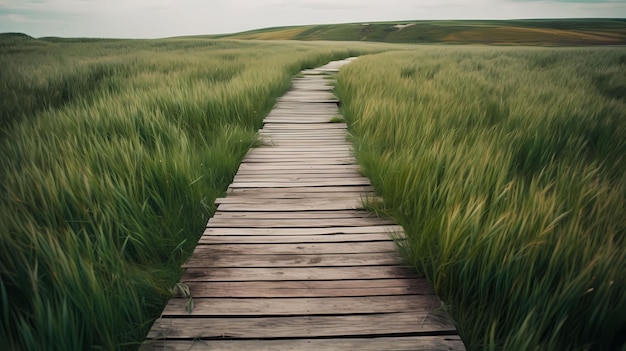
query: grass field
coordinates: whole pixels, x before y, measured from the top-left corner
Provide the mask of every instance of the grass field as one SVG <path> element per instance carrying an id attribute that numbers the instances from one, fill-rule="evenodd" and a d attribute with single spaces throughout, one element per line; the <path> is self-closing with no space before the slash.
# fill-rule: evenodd
<path id="1" fill-rule="evenodd" d="M 368 41 L 398 43 L 437 43 L 460 44 L 529 45 L 561 46 L 566 45 L 626 45 L 626 19 L 548 19 L 546 20 L 524 20 L 492 21 L 476 20 L 454 21 L 405 21 L 299 26 L 270 28 L 213 37 L 236 39 L 281 40 L 325 40 Z"/>
<path id="2" fill-rule="evenodd" d="M 352 44 L 262 43 L 203 40 L 166 40 L 144 41 L 46 38 L 39 41 L 23 35 L 4 35 L 0 37 L 1 154 L 0 191 L 0 350 L 107 350 L 136 349 L 163 306 L 179 276 L 181 264 L 195 244 L 214 209 L 213 200 L 226 189 L 247 149 L 257 142 L 256 130 L 276 99 L 288 88 L 291 76 L 304 68 L 374 50 L 371 45 Z"/>
<path id="3" fill-rule="evenodd" d="M 257 142 L 256 130 L 276 99 L 288 88 L 290 77 L 301 69 L 352 55 L 396 50 L 359 59 L 339 74 L 338 92 L 363 170 L 372 180 L 385 202 L 369 204 L 373 210 L 395 217 L 404 227 L 410 238 L 401 248 L 408 263 L 429 277 L 456 321 L 469 350 L 624 350 L 626 330 L 626 251 L 624 247 L 626 208 L 626 48 L 580 48 L 574 49 L 405 46 L 375 43 L 295 42 L 252 42 L 195 38 L 150 40 L 31 38 L 24 35 L 0 34 L 0 335 L 0 350 L 136 350 L 180 275 L 180 263 L 186 259 L 213 210 L 213 200 L 226 189 L 247 149 Z M 462 35 L 455 28 L 462 25 L 469 39 L 489 38 L 479 27 L 506 28 L 531 40 L 547 30 L 568 36 L 582 27 L 580 21 L 535 21 L 422 23 L 440 28 L 431 38 Z M 288 28 L 290 38 L 280 28 L 256 32 L 266 39 L 347 39 L 353 25 L 336 26 L 325 38 L 316 26 Z M 585 35 L 601 35 L 611 43 L 623 41 L 623 20 L 589 21 Z M 368 34 L 370 40 L 395 24 L 387 23 Z M 410 34 L 417 23 L 394 33 Z"/>
<path id="4" fill-rule="evenodd" d="M 349 123 L 359 161 L 385 202 L 369 204 L 373 210 L 392 216 L 405 227 L 409 240 L 400 247 L 408 263 L 428 276 L 454 318 L 469 350 L 626 350 L 626 244 L 626 138 L 626 48 L 575 49 L 420 47 L 411 52 L 393 52 L 360 58 L 340 72 L 338 86 L 344 114 Z"/>

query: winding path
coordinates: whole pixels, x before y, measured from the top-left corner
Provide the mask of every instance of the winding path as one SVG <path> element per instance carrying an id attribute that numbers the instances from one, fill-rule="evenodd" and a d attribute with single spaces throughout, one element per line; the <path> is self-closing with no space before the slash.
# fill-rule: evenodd
<path id="1" fill-rule="evenodd" d="M 361 176 L 345 134 L 346 124 L 332 119 L 338 115 L 337 101 L 325 73 L 335 72 L 350 60 L 343 60 L 315 69 L 303 71 L 301 77 L 294 79 L 292 89 L 280 99 L 265 121 L 261 134 L 267 145 L 250 150 L 242 163 L 226 197 L 217 200 L 219 206 L 186 266 L 181 282 L 188 288 L 191 299 L 182 295 L 172 298 L 152 328 L 141 350 L 465 350 L 455 328 L 426 280 L 416 276 L 402 264 L 389 234 L 401 238 L 403 229 L 388 220 L 375 217 L 362 208 L 362 199 L 373 196 L 373 190 L 367 178 Z"/>

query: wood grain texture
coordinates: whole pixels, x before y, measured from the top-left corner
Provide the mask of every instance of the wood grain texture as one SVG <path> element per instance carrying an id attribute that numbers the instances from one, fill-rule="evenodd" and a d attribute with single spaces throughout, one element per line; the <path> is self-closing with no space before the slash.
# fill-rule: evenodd
<path id="1" fill-rule="evenodd" d="M 401 296 L 336 297 L 320 297 L 268 298 L 192 298 L 193 305 L 189 305 L 189 299 L 183 298 L 172 298 L 163 312 L 162 316 L 182 317 L 189 316 L 204 316 L 208 317 L 221 316 L 257 316 L 338 315 L 353 315 L 383 313 L 396 313 L 416 311 L 426 312 L 439 309 L 441 305 L 437 297 L 432 295 L 405 295 Z"/>
<path id="2" fill-rule="evenodd" d="M 260 298 L 297 297 L 342 297 L 365 296 L 430 295 L 435 293 L 425 278 L 412 278 L 379 279 L 361 280 L 363 279 L 345 280 L 295 281 L 269 281 L 239 282 L 235 284 L 231 282 L 213 282 L 209 284 L 202 282 L 185 282 L 193 298 L 206 297 Z M 184 297 L 181 293 L 175 297 Z"/>
<path id="3" fill-rule="evenodd" d="M 208 255 L 196 254 L 182 266 L 188 268 L 212 268 L 219 267 L 242 268 L 296 267 L 339 267 L 372 266 L 399 265 L 403 263 L 395 251 L 385 253 L 373 253 L 333 254 L 254 254 L 239 255 L 237 254 Z"/>
<path id="4" fill-rule="evenodd" d="M 147 338 L 256 338 L 300 338 L 336 336 L 368 336 L 410 333 L 428 333 L 451 334 L 455 332 L 454 326 L 445 318 L 436 311 L 417 311 L 413 312 L 360 315 L 275 317 L 245 318 L 173 318 L 161 319 L 156 322 Z"/>
<path id="5" fill-rule="evenodd" d="M 188 268 L 181 279 L 183 282 L 200 281 L 209 282 L 218 281 L 222 282 L 257 281 L 301 281 L 322 280 L 365 279 L 414 278 L 418 276 L 408 268 L 399 266 L 360 266 L 356 267 L 295 267 L 281 268 L 283 267 L 262 268 Z"/>
<path id="6" fill-rule="evenodd" d="M 402 227 L 397 225 L 381 225 L 377 226 L 349 227 L 308 228 L 208 228 L 205 230 L 203 235 L 290 235 L 321 235 L 344 234 L 373 233 L 398 233 L 402 232 Z"/>
<path id="7" fill-rule="evenodd" d="M 246 236 L 202 236 L 197 244 L 276 244 L 281 243 L 285 244 L 290 243 L 343 243 L 366 242 L 388 242 L 390 238 L 389 234 L 379 233 L 372 233 L 370 234 L 347 234 L 325 235 L 306 235 L 284 236 L 256 236 L 252 235 Z"/>
<path id="8" fill-rule="evenodd" d="M 142 346 L 141 351 L 246 351 L 325 351 L 348 350 L 371 351 L 389 350 L 402 351 L 456 351 L 465 350 L 462 340 L 457 336 L 406 336 L 400 337 L 354 338 L 308 339 L 260 340 L 187 340 L 165 341 L 157 340 L 152 343 Z"/>
<path id="9" fill-rule="evenodd" d="M 388 239 L 383 241 L 359 242 L 303 243 L 274 243 L 252 244 L 244 244 L 240 243 L 234 244 L 222 244 L 212 243 L 207 245 L 203 244 L 198 245 L 194 251 L 194 254 L 207 256 L 211 255 L 234 254 L 314 254 L 338 254 L 365 253 L 375 253 L 396 252 L 395 244 Z"/>

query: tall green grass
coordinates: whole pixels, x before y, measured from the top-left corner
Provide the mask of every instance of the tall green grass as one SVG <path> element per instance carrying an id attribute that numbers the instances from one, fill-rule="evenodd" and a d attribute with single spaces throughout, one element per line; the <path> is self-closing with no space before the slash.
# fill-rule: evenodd
<path id="1" fill-rule="evenodd" d="M 256 130 L 278 96 L 288 88 L 291 75 L 306 67 L 314 67 L 325 62 L 374 50 L 373 46 L 233 42 L 204 40 L 118 41 L 47 41 L 25 39 L 4 45 L 0 60 L 0 94 L 2 98 L 0 193 L 0 350 L 103 350 L 136 349 L 160 311 L 180 273 L 180 263 L 188 256 L 214 209 L 213 200 L 226 189 L 247 149 L 256 143 Z"/>
<path id="2" fill-rule="evenodd" d="M 422 47 L 412 52 L 388 53 L 358 59 L 339 73 L 338 87 L 360 162 L 385 202 L 376 209 L 390 214 L 404 226 L 409 238 L 401 247 L 406 260 L 430 279 L 456 321 L 469 350 L 624 350 L 626 330 L 626 159 L 626 69 L 624 48 L 565 49 L 497 48 L 448 48 Z"/>

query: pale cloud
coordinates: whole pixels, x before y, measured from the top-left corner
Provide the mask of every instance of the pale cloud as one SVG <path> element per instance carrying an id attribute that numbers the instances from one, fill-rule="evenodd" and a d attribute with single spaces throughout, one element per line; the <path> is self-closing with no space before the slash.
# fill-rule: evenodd
<path id="1" fill-rule="evenodd" d="M 227 33 L 273 26 L 331 23 L 442 19 L 506 19 L 529 18 L 598 17 L 626 18 L 626 0 L 552 0 L 548 1 L 522 0 L 330 0 L 102 0 L 0 0 L 0 32 L 22 32 L 35 36 L 61 35 L 70 36 L 155 38 L 182 35 Z"/>

